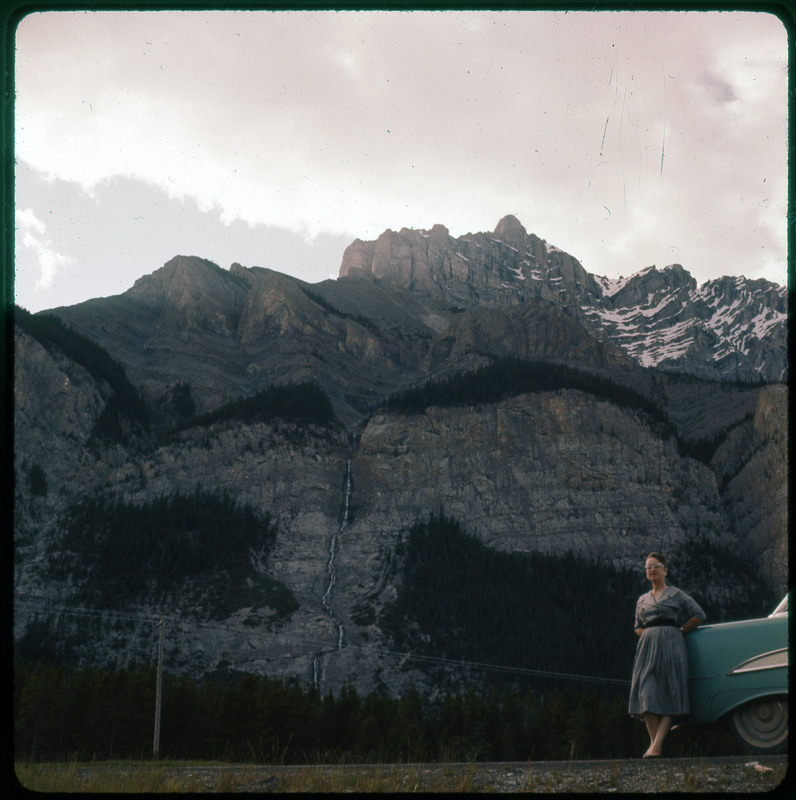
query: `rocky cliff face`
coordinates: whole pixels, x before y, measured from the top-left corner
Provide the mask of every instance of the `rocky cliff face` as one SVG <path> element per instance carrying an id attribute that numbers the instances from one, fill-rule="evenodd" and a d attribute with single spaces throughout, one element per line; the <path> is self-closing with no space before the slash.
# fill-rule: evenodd
<path id="1" fill-rule="evenodd" d="M 720 342 L 732 342 L 737 363 L 758 376 L 786 365 L 779 289 L 729 280 L 699 290 L 681 267 L 646 271 L 618 288 L 591 276 L 570 256 L 552 248 L 508 216 L 492 232 L 453 239 L 446 230 L 386 232 L 377 242 L 356 242 L 346 251 L 339 280 L 310 286 L 270 270 L 234 265 L 228 272 L 200 259 L 177 257 L 123 295 L 56 310 L 58 317 L 109 352 L 144 398 L 150 428 L 125 427 L 110 441 L 95 434 L 119 391 L 82 355 L 18 326 L 15 339 L 15 636 L 22 641 L 34 620 L 46 624 L 50 641 L 70 642 L 79 658 L 120 665 L 154 658 L 157 619 L 167 618 L 167 668 L 202 674 L 222 666 L 313 682 L 335 689 L 350 681 L 362 690 L 402 691 L 410 681 L 423 682 L 381 630 L 379 614 L 396 596 L 401 580 L 399 551 L 411 524 L 443 509 L 489 547 L 508 552 L 580 553 L 616 566 L 636 565 L 649 550 L 661 548 L 686 562 L 694 538 L 747 553 L 749 567 L 779 593 L 787 586 L 787 386 L 738 384 L 699 379 L 728 356 L 704 358 L 694 347 L 679 358 L 663 342 L 663 308 L 679 305 L 696 320 L 710 318 Z M 250 553 L 253 568 L 286 586 L 298 606 L 287 615 L 245 601 L 218 619 L 198 612 L 193 595 L 177 585 L 165 596 L 98 609 L 85 600 L 82 572 L 54 578 L 70 510 L 84 498 L 114 497 L 134 506 L 193 491 L 199 485 L 271 516 L 278 534 L 267 560 Z M 511 395 L 490 403 L 437 405 L 415 414 L 389 412 L 378 404 L 393 392 L 492 363 L 503 356 L 569 365 L 657 403 L 662 415 L 572 386 Z M 312 380 L 331 400 L 338 421 L 318 423 L 201 415 L 267 387 Z M 669 369 L 641 368 L 634 362 L 658 339 Z M 620 325 L 621 307 L 655 323 L 630 343 L 628 318 Z M 709 597 L 724 592 L 720 569 L 701 590 Z M 218 530 L 218 548 L 225 548 L 225 530 Z"/>
<path id="2" fill-rule="evenodd" d="M 430 231 L 403 229 L 398 233 L 388 230 L 375 242 L 356 241 L 345 250 L 339 276 L 369 278 L 393 289 L 408 289 L 412 292 L 442 298 L 446 302 L 463 306 L 482 305 L 505 307 L 536 297 L 564 306 L 590 294 L 599 295 L 599 287 L 595 281 L 574 258 L 527 231 L 515 217 L 507 216 L 501 220 L 493 233 L 468 234 L 455 240 L 444 225 L 434 225 Z"/>
<path id="3" fill-rule="evenodd" d="M 734 530 L 744 530 L 754 551 L 760 555 L 761 568 L 782 591 L 789 584 L 788 571 L 788 435 L 789 429 L 787 388 L 783 385 L 767 386 L 761 392 L 751 421 L 729 432 L 726 440 L 718 449 L 712 463 L 720 488 L 723 504 Z M 760 502 L 749 502 L 754 497 L 762 498 Z"/>
<path id="4" fill-rule="evenodd" d="M 357 511 L 377 530 L 398 530 L 412 503 L 434 510 L 441 508 L 456 518 L 465 519 L 487 544 L 498 549 L 553 552 L 585 551 L 604 559 L 633 564 L 649 542 L 657 537 L 671 547 L 696 527 L 705 527 L 721 537 L 729 534 L 729 523 L 719 510 L 721 505 L 710 468 L 691 459 L 680 458 L 675 441 L 667 440 L 633 413 L 579 392 L 565 391 L 522 396 L 491 406 L 469 409 L 429 409 L 422 419 L 376 415 L 367 426 L 354 461 L 357 478 Z"/>

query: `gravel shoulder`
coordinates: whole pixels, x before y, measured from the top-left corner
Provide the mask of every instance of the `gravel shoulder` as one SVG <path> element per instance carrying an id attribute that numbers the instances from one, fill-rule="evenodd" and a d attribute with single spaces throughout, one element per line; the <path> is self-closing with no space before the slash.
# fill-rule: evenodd
<path id="1" fill-rule="evenodd" d="M 179 770 L 184 781 L 191 775 L 195 791 L 256 792 L 473 792 L 590 793 L 737 793 L 741 794 L 773 792 L 786 797 L 793 788 L 787 772 L 787 755 L 681 759 L 673 758 L 602 761 L 415 764 L 315 765 L 166 767 L 164 771 Z"/>

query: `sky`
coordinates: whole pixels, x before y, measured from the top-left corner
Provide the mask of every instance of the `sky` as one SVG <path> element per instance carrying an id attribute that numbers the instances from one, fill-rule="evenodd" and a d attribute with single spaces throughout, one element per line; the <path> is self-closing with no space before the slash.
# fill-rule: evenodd
<path id="1" fill-rule="evenodd" d="M 682 264 L 700 284 L 726 274 L 787 284 L 787 33 L 781 19 L 763 12 L 367 11 L 122 11 L 78 12 L 47 11 L 26 15 L 15 30 L 15 301 L 32 312 L 122 293 L 176 255 L 200 255 L 227 269 L 232 263 L 268 267 L 312 283 L 337 277 L 344 249 L 355 239 L 374 240 L 386 229 L 447 227 L 453 236 L 492 230 L 503 216 L 513 213 L 529 231 L 576 257 L 589 273 L 610 278 L 626 277 L 650 265 Z"/>

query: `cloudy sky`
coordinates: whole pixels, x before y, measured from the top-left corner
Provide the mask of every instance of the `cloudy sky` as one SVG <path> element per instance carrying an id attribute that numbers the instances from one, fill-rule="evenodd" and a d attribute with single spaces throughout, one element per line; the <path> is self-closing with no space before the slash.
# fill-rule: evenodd
<path id="1" fill-rule="evenodd" d="M 787 149 L 787 34 L 780 20 L 765 13 L 629 12 L 124 12 L 38 12 L 23 18 L 16 32 L 16 302 L 33 311 L 120 293 L 177 254 L 205 256 L 226 269 L 232 262 L 272 268 L 314 282 L 337 276 L 344 248 L 355 238 L 375 239 L 384 229 L 448 227 L 453 235 L 492 230 L 504 214 L 515 214 L 528 230 L 575 256 L 593 274 L 618 278 L 652 264 L 681 263 L 700 283 L 725 274 L 786 283 Z"/>

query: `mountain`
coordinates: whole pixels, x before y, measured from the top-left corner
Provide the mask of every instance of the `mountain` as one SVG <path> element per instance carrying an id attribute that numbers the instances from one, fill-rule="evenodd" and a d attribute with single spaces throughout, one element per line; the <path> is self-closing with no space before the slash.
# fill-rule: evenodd
<path id="1" fill-rule="evenodd" d="M 574 618 L 597 591 L 628 615 L 645 582 L 639 568 L 647 552 L 663 548 L 672 558 L 674 581 L 692 590 L 714 619 L 763 612 L 787 587 L 787 351 L 785 345 L 785 290 L 766 282 L 724 278 L 699 287 L 681 266 L 645 270 L 621 282 L 600 278 L 508 216 L 491 232 L 452 238 L 446 229 L 386 231 L 374 242 L 354 241 L 344 254 L 338 279 L 311 285 L 272 270 L 233 264 L 227 271 L 200 257 L 177 256 L 122 294 L 34 315 L 17 309 L 14 347 L 15 637 L 20 658 L 48 655 L 106 665 L 139 663 L 154 658 L 158 619 L 168 620 L 167 668 L 202 675 L 226 668 L 294 678 L 337 690 L 348 681 L 361 689 L 400 692 L 413 681 L 430 687 L 463 673 L 453 660 L 558 670 L 563 662 L 582 674 L 583 632 L 573 623 L 552 643 L 540 629 L 532 658 L 515 639 L 521 627 L 487 618 L 491 608 L 517 608 L 518 615 L 550 602 Z M 587 634 L 605 676 L 623 672 L 632 652 L 599 635 L 602 619 Z M 467 576 L 435 589 L 421 607 L 412 604 L 440 574 Z"/>
<path id="2" fill-rule="evenodd" d="M 786 336 L 787 290 L 765 280 L 749 281 L 744 278 L 721 278 L 700 286 L 679 263 L 660 270 L 650 266 L 627 279 L 612 280 L 588 274 L 576 259 L 528 232 L 511 214 L 500 221 L 492 234 L 468 234 L 453 240 L 445 226 L 436 225 L 429 231 L 401 230 L 384 232 L 376 242 L 355 241 L 346 251 L 339 275 L 364 277 L 391 288 L 410 288 L 413 292 L 469 307 L 476 305 L 509 307 L 537 297 L 558 307 L 585 326 L 596 339 L 618 345 L 637 365 L 659 367 L 714 379 L 775 382 L 787 380 Z"/>

